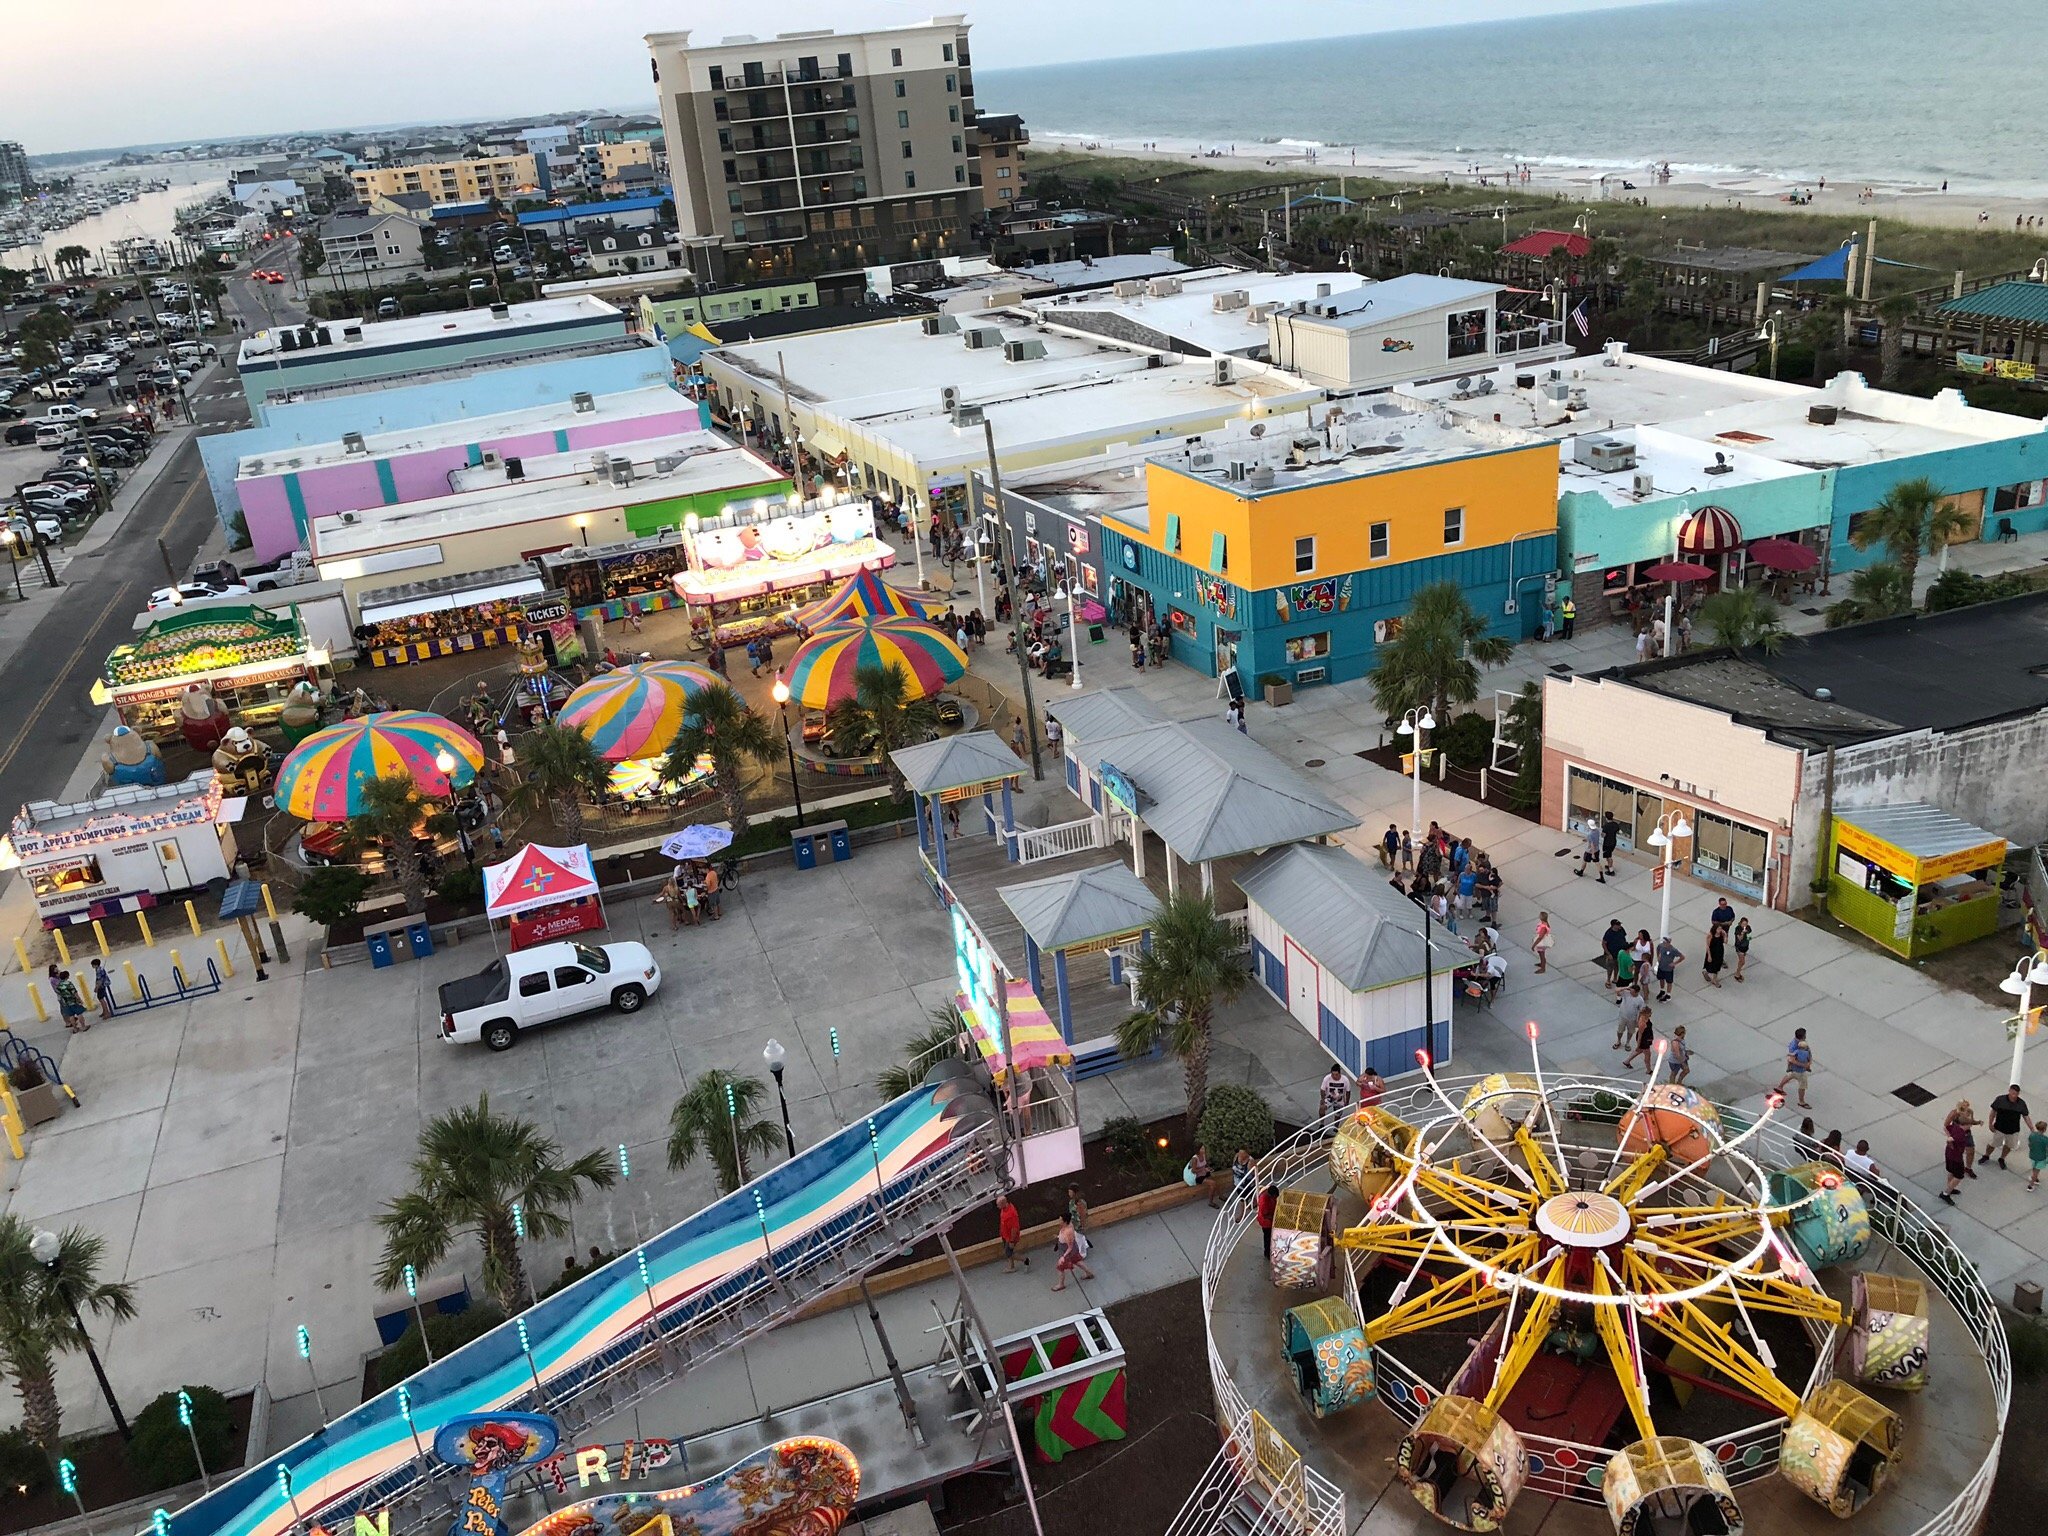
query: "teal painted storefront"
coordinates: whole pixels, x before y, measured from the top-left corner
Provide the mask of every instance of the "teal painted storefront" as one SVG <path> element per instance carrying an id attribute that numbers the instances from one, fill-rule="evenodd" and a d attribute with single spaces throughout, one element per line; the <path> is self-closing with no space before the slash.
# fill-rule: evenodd
<path id="1" fill-rule="evenodd" d="M 1273 589 L 1248 591 L 1127 537 L 1104 524 L 1102 563 L 1124 605 L 1114 611 L 1128 624 L 1133 594 L 1144 594 L 1156 619 L 1168 621 L 1172 659 L 1211 676 L 1216 673 L 1219 638 L 1236 635 L 1236 666 L 1250 693 L 1262 677 L 1275 676 L 1300 684 L 1349 681 L 1367 675 L 1375 664 L 1376 626 L 1404 616 L 1417 589 L 1444 580 L 1456 582 L 1489 625 L 1489 633 L 1517 642 L 1534 636 L 1541 614 L 1542 577 L 1557 567 L 1557 538 L 1549 533 L 1504 544 Z M 1514 614 L 1503 611 L 1512 592 L 1518 605 Z"/>
<path id="2" fill-rule="evenodd" d="M 2048 479 L 2048 433 L 2037 432 L 2015 437 L 1968 444 L 1951 449 L 1832 470 L 1833 502 L 1831 568 L 1836 572 L 1853 571 L 1886 558 L 1881 548 L 1858 552 L 1849 542 L 1851 519 L 1874 508 L 1898 482 L 1925 475 L 1949 496 L 1982 495 L 1983 514 L 1979 540 L 1994 541 L 2000 537 L 2000 519 L 2009 519 L 2014 532 L 2022 535 L 2048 530 L 2048 506 L 2038 500 L 2029 507 L 2000 508 L 1999 491 Z"/>

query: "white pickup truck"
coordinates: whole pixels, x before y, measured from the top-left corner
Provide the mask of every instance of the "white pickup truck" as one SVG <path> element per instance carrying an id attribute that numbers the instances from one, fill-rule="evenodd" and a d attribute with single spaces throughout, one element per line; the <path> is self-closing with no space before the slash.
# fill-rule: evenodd
<path id="1" fill-rule="evenodd" d="M 252 592 L 265 592 L 317 581 L 318 573 L 314 560 L 305 550 L 295 550 L 277 561 L 254 567 L 238 567 L 243 581 Z"/>
<path id="2" fill-rule="evenodd" d="M 494 1052 L 510 1049 L 522 1031 L 607 1007 L 630 1015 L 661 986 L 660 968 L 644 944 L 629 941 L 597 946 L 566 942 L 549 943 L 495 959 L 478 974 L 442 984 L 438 991 L 441 1008 L 440 1038 L 451 1045 L 481 1041 Z"/>

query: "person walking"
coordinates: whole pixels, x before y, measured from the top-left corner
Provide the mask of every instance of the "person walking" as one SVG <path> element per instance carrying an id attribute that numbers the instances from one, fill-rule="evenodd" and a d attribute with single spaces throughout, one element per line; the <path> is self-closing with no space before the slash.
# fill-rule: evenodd
<path id="1" fill-rule="evenodd" d="M 1021 1216 L 1013 1202 L 1006 1194 L 998 1196 L 998 1224 L 999 1236 L 1007 1262 L 1006 1272 L 1014 1272 L 1018 1265 L 1019 1257 L 1018 1249 L 1022 1234 Z M 1024 1267 L 1029 1267 L 1029 1256 L 1022 1256 Z"/>
<path id="2" fill-rule="evenodd" d="M 1726 928 L 1717 923 L 1710 928 L 1705 956 L 1703 960 L 1702 975 L 1708 984 L 1718 989 L 1722 986 L 1719 975 L 1725 965 L 1727 934 Z"/>
<path id="3" fill-rule="evenodd" d="M 1269 1182 L 1259 1192 L 1256 1208 L 1256 1219 L 1262 1233 L 1263 1252 L 1266 1262 L 1270 1264 L 1273 1227 L 1277 1205 L 1279 1186 Z"/>
<path id="4" fill-rule="evenodd" d="M 1647 1073 L 1654 1071 L 1656 1037 L 1652 1011 L 1646 1006 L 1642 1010 L 1638 1018 L 1634 1047 L 1624 1061 L 1624 1070 L 1632 1066 L 1639 1056 Z"/>
<path id="5" fill-rule="evenodd" d="M 1786 1050 L 1785 1071 L 1774 1087 L 1773 1092 L 1782 1095 L 1788 1083 L 1797 1082 L 1799 1108 L 1810 1108 L 1807 1097 L 1807 1087 L 1814 1062 L 1813 1053 L 1807 1039 L 1807 1031 L 1803 1026 L 1795 1030 Z M 1967 1108 L 1967 1100 L 1962 1107 Z"/>
<path id="6" fill-rule="evenodd" d="M 1597 865 L 1602 855 L 1602 837 L 1601 826 L 1598 821 L 1589 821 L 1586 826 L 1579 868 L 1575 872 L 1576 876 L 1582 878 L 1588 867 Z M 1603 871 L 1599 876 L 1599 883 L 1605 883 L 1605 876 Z"/>
<path id="7" fill-rule="evenodd" d="M 1413 872 L 1415 865 L 1415 854 L 1411 831 L 1404 830 L 1399 835 L 1398 864 L 1400 873 L 1409 874 Z"/>
<path id="8" fill-rule="evenodd" d="M 1636 1036 L 1641 1015 L 1646 1006 L 1639 985 L 1631 983 L 1622 992 L 1617 1001 L 1617 1017 L 1614 1049 L 1627 1049 L 1629 1044 Z"/>
<path id="9" fill-rule="evenodd" d="M 1710 926 L 1719 926 L 1731 929 L 1736 919 L 1736 914 L 1725 895 L 1718 897 L 1716 905 L 1710 915 Z"/>
<path id="10" fill-rule="evenodd" d="M 1019 718 L 1013 722 L 1011 737 L 1013 750 L 1022 758 L 1026 753 L 1025 730 L 1023 720 Z"/>
<path id="11" fill-rule="evenodd" d="M 1614 858 L 1620 832 L 1620 823 L 1611 811 L 1603 812 L 1600 824 L 1600 838 L 1603 863 L 1602 878 L 1615 875 Z"/>
<path id="12" fill-rule="evenodd" d="M 95 956 L 91 962 L 91 989 L 98 1005 L 100 1018 L 105 1019 L 115 1018 L 114 989 L 112 979 L 101 959 Z"/>
<path id="13" fill-rule="evenodd" d="M 1319 1105 L 1322 1114 L 1325 1118 L 1345 1111 L 1353 1103 L 1353 1088 L 1343 1066 L 1333 1062 L 1329 1072 L 1322 1081 L 1319 1092 Z"/>
<path id="14" fill-rule="evenodd" d="M 2013 1083 L 2005 1092 L 1992 1100 L 1989 1109 L 1989 1133 L 1985 1147 L 1976 1161 L 1980 1164 L 1987 1162 L 1996 1154 L 2000 1168 L 2008 1168 L 2008 1158 L 2028 1129 L 2030 1112 L 2019 1085 Z"/>
<path id="15" fill-rule="evenodd" d="M 1676 1028 L 1667 1045 L 1666 1061 L 1670 1083 L 1682 1085 L 1689 1076 L 1692 1052 L 1686 1037 L 1686 1027 L 1682 1025 Z"/>
<path id="16" fill-rule="evenodd" d="M 1064 728 L 1057 719 L 1047 714 L 1044 725 L 1045 740 L 1056 762 L 1063 760 L 1063 750 Z"/>
<path id="17" fill-rule="evenodd" d="M 1687 959 L 1667 935 L 1658 944 L 1655 951 L 1655 971 L 1658 988 L 1657 1001 L 1670 1001 L 1677 967 Z"/>
<path id="18" fill-rule="evenodd" d="M 1732 944 L 1735 954 L 1733 978 L 1738 983 L 1744 980 L 1744 970 L 1751 943 L 1752 925 L 1746 916 L 1737 922 L 1732 934 Z"/>
<path id="19" fill-rule="evenodd" d="M 1635 948 L 1633 944 L 1622 949 L 1616 956 L 1615 984 L 1621 988 L 1640 982 L 1646 973 Z"/>
<path id="20" fill-rule="evenodd" d="M 1547 970 L 1548 955 L 1553 945 L 1553 937 L 1547 911 L 1540 911 L 1531 948 L 1536 958 L 1535 974 L 1544 974 Z"/>
<path id="21" fill-rule="evenodd" d="M 1601 938 L 1602 963 L 1609 992 L 1618 991 L 1621 983 L 1616 980 L 1620 955 L 1629 947 L 1628 937 L 1620 919 L 1611 919 Z"/>
<path id="22" fill-rule="evenodd" d="M 1249 1199 L 1255 1184 L 1255 1166 L 1247 1148 L 1240 1147 L 1234 1155 L 1231 1166 L 1232 1190 L 1233 1197 Z"/>
<path id="23" fill-rule="evenodd" d="M 90 1025 L 83 1022 L 87 1010 L 69 970 L 60 971 L 53 987 L 66 1030 L 75 1033 L 89 1031 Z"/>
<path id="24" fill-rule="evenodd" d="M 1078 1270 L 1083 1280 L 1096 1278 L 1085 1262 L 1089 1247 L 1087 1239 L 1067 1216 L 1063 1216 L 1060 1221 L 1056 1238 L 1056 1271 L 1059 1277 L 1050 1290 L 1057 1292 L 1066 1289 L 1068 1273 Z"/>
<path id="25" fill-rule="evenodd" d="M 1390 823 L 1379 843 L 1379 856 L 1384 868 L 1391 871 L 1395 868 L 1396 860 L 1401 848 L 1401 838 L 1397 825 Z"/>
<path id="26" fill-rule="evenodd" d="M 1972 1128 L 1977 1122 L 1969 1100 L 1960 1100 L 1943 1122 L 1945 1139 L 1944 1156 L 1945 1185 L 1938 1197 L 1952 1206 L 1956 1204 L 1954 1196 L 1959 1191 L 1964 1178 L 1976 1176 L 1970 1165 L 1970 1151 L 1974 1140 Z"/>
<path id="27" fill-rule="evenodd" d="M 1076 1186 L 1071 1184 L 1066 1187 L 1065 1218 L 1085 1237 L 1089 1224 L 1089 1207 Z"/>
<path id="28" fill-rule="evenodd" d="M 2027 1188 L 2030 1192 L 2038 1187 L 2043 1169 L 2048 1166 L 2048 1121 L 2036 1120 L 2033 1124 L 2028 1137 L 2028 1156 L 2031 1172 Z"/>

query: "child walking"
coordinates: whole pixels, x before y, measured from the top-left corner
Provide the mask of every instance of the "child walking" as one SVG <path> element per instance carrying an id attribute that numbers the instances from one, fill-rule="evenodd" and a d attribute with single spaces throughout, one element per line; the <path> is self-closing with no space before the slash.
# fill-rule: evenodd
<path id="1" fill-rule="evenodd" d="M 2044 1167 L 2048 1167 L 2048 1120 L 2036 1120 L 2028 1137 L 2028 1155 L 2031 1168 L 2030 1178 L 2026 1188 L 2031 1191 L 2038 1187 Z"/>

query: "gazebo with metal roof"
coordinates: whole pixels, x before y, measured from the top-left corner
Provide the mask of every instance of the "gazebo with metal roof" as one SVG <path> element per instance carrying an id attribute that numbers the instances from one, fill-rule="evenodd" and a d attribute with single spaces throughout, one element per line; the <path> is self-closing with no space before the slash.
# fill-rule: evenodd
<path id="1" fill-rule="evenodd" d="M 2001 365 L 2037 369 L 2048 362 L 2048 281 L 2008 280 L 1951 298 L 1935 307 L 1933 314 L 1953 334 L 1974 332 L 1974 359 L 1958 359 L 1978 372 L 1999 373 Z M 2009 342 L 2010 352 L 2005 358 L 1991 355 L 2004 349 Z"/>
<path id="2" fill-rule="evenodd" d="M 979 797 L 987 830 L 1001 842 L 1008 860 L 1016 860 L 1013 793 L 1024 769 L 1016 754 L 992 731 L 977 729 L 894 750 L 890 757 L 912 792 L 919 844 L 943 882 L 948 874 L 945 826 L 941 807 Z M 994 797 L 1000 791 L 1001 811 L 999 820 Z"/>
<path id="3" fill-rule="evenodd" d="M 1068 956 L 1106 952 L 1111 987 L 1123 984 L 1123 951 L 1145 943 L 1160 902 L 1155 892 L 1119 861 L 1067 873 L 1003 887 L 997 893 L 1024 930 L 1027 973 L 1034 992 L 1044 997 L 1043 956 L 1052 955 L 1057 1015 L 1062 1038 L 1072 1045 L 1074 1037 Z"/>

